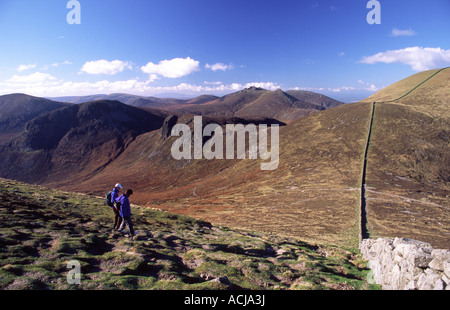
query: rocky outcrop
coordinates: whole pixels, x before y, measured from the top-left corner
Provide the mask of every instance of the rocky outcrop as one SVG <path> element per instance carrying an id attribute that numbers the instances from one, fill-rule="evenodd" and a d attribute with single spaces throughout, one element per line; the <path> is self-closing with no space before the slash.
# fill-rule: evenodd
<path id="1" fill-rule="evenodd" d="M 172 116 L 169 116 L 165 119 L 161 129 L 161 135 L 163 139 L 164 139 L 168 138 L 171 134 L 172 128 L 176 125 L 178 120 L 178 116 L 174 115 L 170 115 Z"/>
<path id="2" fill-rule="evenodd" d="M 384 290 L 450 290 L 450 250 L 434 249 L 430 244 L 410 239 L 402 238 L 388 239 L 390 238 L 381 238 L 379 239 L 366 239 L 361 242 L 360 249 L 364 259 L 368 260 L 372 278 L 368 280 L 381 285 Z"/>

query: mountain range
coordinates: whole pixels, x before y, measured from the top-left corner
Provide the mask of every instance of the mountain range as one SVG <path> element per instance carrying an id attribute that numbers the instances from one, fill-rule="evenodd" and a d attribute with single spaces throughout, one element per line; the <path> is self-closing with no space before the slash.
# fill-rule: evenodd
<path id="1" fill-rule="evenodd" d="M 361 102 L 345 104 L 319 94 L 295 91 L 270 91 L 254 87 L 221 97 L 207 95 L 188 100 L 151 98 L 120 94 L 104 96 L 44 99 L 17 94 L 0 97 L 1 110 L 0 123 L 2 127 L 0 177 L 35 183 L 64 190 L 103 196 L 117 181 L 135 191 L 133 203 L 181 214 L 185 214 L 217 224 L 290 236 L 313 242 L 351 246 L 357 245 L 360 226 L 360 193 L 366 146 L 368 146 L 366 179 L 367 227 L 371 237 L 384 236 L 403 236 L 426 241 L 437 247 L 449 248 L 450 206 L 449 152 L 450 120 L 449 102 L 450 68 L 418 73 L 386 88 Z M 171 155 L 171 147 L 176 139 L 169 134 L 175 123 L 192 125 L 194 115 L 203 115 L 203 127 L 212 122 L 223 126 L 229 123 L 280 123 L 279 168 L 274 171 L 260 171 L 261 160 L 174 160 Z M 17 109 L 18 101 L 25 106 Z"/>
<path id="2" fill-rule="evenodd" d="M 189 114 L 220 117 L 263 118 L 274 118 L 285 123 L 307 115 L 313 112 L 322 110 L 343 104 L 343 103 L 323 95 L 317 93 L 306 91 L 298 91 L 292 90 L 285 92 L 281 90 L 271 91 L 255 87 L 251 87 L 241 91 L 220 97 L 209 95 L 202 95 L 196 98 L 188 99 L 145 97 L 125 94 L 98 95 L 75 97 L 60 97 L 51 99 L 58 101 L 78 104 L 86 102 L 104 100 L 112 100 L 119 101 L 125 104 L 137 107 L 146 108 L 157 109 L 177 114 Z"/>

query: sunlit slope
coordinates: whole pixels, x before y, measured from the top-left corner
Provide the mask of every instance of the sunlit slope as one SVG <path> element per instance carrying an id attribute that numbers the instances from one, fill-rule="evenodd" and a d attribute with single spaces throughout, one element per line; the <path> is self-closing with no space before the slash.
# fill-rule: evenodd
<path id="1" fill-rule="evenodd" d="M 390 100 L 398 96 L 403 98 L 392 102 L 376 104 L 373 131 L 369 151 L 367 179 L 368 185 L 368 223 L 373 236 L 404 236 L 429 242 L 440 247 L 450 248 L 450 124 L 450 69 L 434 70 L 420 73 L 391 86 L 372 97 L 373 101 Z M 401 97 L 401 91 L 405 91 L 408 95 Z M 408 86 L 414 90 L 409 93 Z"/>
<path id="2" fill-rule="evenodd" d="M 235 213 L 225 213 L 220 217 L 231 223 L 238 221 L 240 225 L 254 229 L 291 235 L 308 240 L 327 243 L 353 245 L 357 242 L 359 214 L 358 203 L 361 167 L 366 133 L 370 120 L 370 105 L 358 103 L 337 107 L 308 117 L 283 128 L 281 133 L 280 152 L 280 165 L 277 170 L 272 172 L 258 173 L 258 178 L 253 182 L 246 183 L 244 187 L 232 195 L 226 193 L 222 196 L 225 202 L 233 202 L 232 207 Z M 235 202 L 236 196 L 241 200 Z M 245 163 L 240 164 L 245 168 Z"/>
<path id="3" fill-rule="evenodd" d="M 434 69 L 436 70 L 431 70 L 420 72 L 395 83 L 383 89 L 371 96 L 363 100 L 363 102 L 383 102 L 392 101 L 404 96 L 420 85 L 425 81 L 431 78 L 443 69 Z"/>

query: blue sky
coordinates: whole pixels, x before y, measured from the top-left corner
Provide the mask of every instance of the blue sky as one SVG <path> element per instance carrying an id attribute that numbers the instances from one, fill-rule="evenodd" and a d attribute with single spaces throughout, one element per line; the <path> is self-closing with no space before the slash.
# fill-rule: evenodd
<path id="1" fill-rule="evenodd" d="M 47 97 L 121 92 L 142 95 L 162 95 L 195 96 L 203 94 L 223 95 L 253 85 L 271 89 L 299 89 L 315 91 L 345 101 L 361 99 L 380 89 L 417 72 L 450 65 L 450 0 L 381 0 L 381 24 L 368 24 L 366 17 L 371 10 L 366 7 L 369 0 L 163 0 L 78 0 L 81 6 L 81 24 L 69 24 L 66 17 L 71 10 L 66 7 L 68 0 L 0 0 L 0 95 L 18 92 Z"/>

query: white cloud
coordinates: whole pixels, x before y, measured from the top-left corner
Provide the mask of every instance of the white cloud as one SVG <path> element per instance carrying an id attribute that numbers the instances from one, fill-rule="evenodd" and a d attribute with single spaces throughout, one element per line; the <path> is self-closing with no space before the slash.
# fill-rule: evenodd
<path id="1" fill-rule="evenodd" d="M 403 63 L 411 66 L 414 71 L 423 71 L 443 67 L 450 65 L 450 50 L 446 50 L 439 48 L 408 47 L 408 48 L 396 50 L 390 50 L 376 54 L 371 56 L 363 57 L 361 63 L 369 64 L 382 63 Z"/>
<path id="2" fill-rule="evenodd" d="M 351 91 L 356 89 L 355 87 L 347 86 L 342 86 L 344 87 L 330 88 L 328 90 L 335 93 L 339 93 L 345 91 Z"/>
<path id="3" fill-rule="evenodd" d="M 282 87 L 277 84 L 272 82 L 250 82 L 252 83 L 247 83 L 243 88 L 255 87 L 259 88 L 263 88 L 269 90 L 276 90 L 281 88 Z"/>
<path id="4" fill-rule="evenodd" d="M 292 90 L 305 91 L 314 91 L 312 92 L 317 91 L 315 92 L 319 91 L 323 91 L 326 89 L 322 87 L 318 88 L 314 87 L 293 87 Z"/>
<path id="5" fill-rule="evenodd" d="M 208 81 L 204 81 L 204 84 L 209 85 L 219 85 L 224 84 L 220 81 L 210 81 L 212 82 Z"/>
<path id="6" fill-rule="evenodd" d="M 53 67 L 57 67 L 61 65 L 70 65 L 74 63 L 71 62 L 66 60 L 66 61 L 58 63 L 59 62 L 56 62 L 50 65 Z"/>
<path id="7" fill-rule="evenodd" d="M 36 64 L 31 64 L 27 65 L 19 65 L 19 67 L 17 69 L 18 72 L 22 72 L 27 70 L 34 69 L 36 66 Z"/>
<path id="8" fill-rule="evenodd" d="M 377 85 L 361 80 L 356 81 L 363 86 L 359 87 L 351 86 L 329 87 L 328 88 L 320 87 L 321 88 L 313 87 L 296 87 L 292 88 L 292 90 L 296 90 L 309 91 L 327 94 L 327 93 L 342 94 L 349 93 L 357 91 L 362 91 L 362 90 L 366 91 L 375 92 L 379 90 L 380 90 L 380 88 L 376 86 Z"/>
<path id="9" fill-rule="evenodd" d="M 149 77 L 148 82 L 153 82 L 159 79 L 158 75 L 156 74 L 150 74 Z"/>
<path id="10" fill-rule="evenodd" d="M 81 69 L 81 71 L 90 74 L 101 74 L 114 75 L 123 71 L 126 69 L 131 69 L 132 67 L 130 62 L 123 61 L 117 60 L 112 61 L 102 60 L 97 60 L 95 61 L 90 61 L 85 63 Z"/>
<path id="11" fill-rule="evenodd" d="M 117 93 L 125 93 L 141 95 L 157 95 L 163 93 L 179 93 L 179 94 L 196 96 L 204 94 L 214 94 L 221 95 L 242 90 L 251 86 L 260 87 L 270 90 L 275 90 L 281 88 L 278 84 L 271 82 L 255 82 L 242 84 L 238 83 L 224 84 L 220 82 L 204 83 L 198 85 L 186 83 L 181 83 L 177 85 L 167 86 L 153 86 L 151 78 L 143 82 L 138 78 L 120 81 L 111 81 L 105 80 L 93 82 L 76 82 L 59 80 L 48 74 L 38 73 L 27 76 L 16 76 L 4 82 L 0 82 L 0 95 L 12 93 L 25 93 L 36 96 L 45 97 L 70 96 L 77 96 L 97 94 L 102 93 L 106 94 Z"/>
<path id="12" fill-rule="evenodd" d="M 215 63 L 217 64 L 209 65 L 211 64 L 206 64 L 205 67 L 207 69 L 211 69 L 212 71 L 216 71 L 220 70 L 223 71 L 230 70 L 234 69 L 234 65 L 232 64 L 227 65 L 222 63 Z"/>
<path id="13" fill-rule="evenodd" d="M 15 75 L 11 78 L 6 81 L 10 83 L 29 84 L 38 83 L 42 83 L 48 81 L 55 80 L 57 79 L 49 74 L 37 72 L 26 76 L 21 76 Z"/>
<path id="14" fill-rule="evenodd" d="M 25 93 L 31 95 L 45 97 L 70 96 L 76 96 L 89 95 L 103 93 L 116 93 L 120 92 L 137 93 L 141 93 L 146 90 L 148 82 L 142 82 L 136 79 L 112 82 L 106 80 L 94 82 L 78 82 L 57 80 L 55 77 L 49 77 L 38 79 L 21 79 L 19 80 L 13 77 L 5 82 L 0 84 L 0 95 L 12 93 Z"/>
<path id="15" fill-rule="evenodd" d="M 375 92 L 381 89 L 374 84 L 369 82 L 366 82 L 362 80 L 358 80 L 358 83 L 363 85 L 366 86 L 362 89 L 370 91 Z"/>
<path id="16" fill-rule="evenodd" d="M 394 37 L 403 36 L 415 36 L 416 34 L 416 32 L 412 29 L 411 28 L 404 30 L 402 30 L 395 28 L 391 31 L 391 33 L 390 35 Z"/>
<path id="17" fill-rule="evenodd" d="M 199 62 L 189 57 L 185 58 L 176 58 L 169 60 L 165 60 L 161 61 L 157 64 L 150 62 L 146 65 L 140 68 L 145 73 L 150 74 L 154 74 L 168 78 L 179 78 L 190 74 L 194 72 L 199 70 Z"/>

